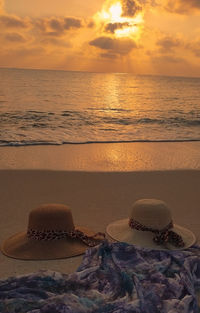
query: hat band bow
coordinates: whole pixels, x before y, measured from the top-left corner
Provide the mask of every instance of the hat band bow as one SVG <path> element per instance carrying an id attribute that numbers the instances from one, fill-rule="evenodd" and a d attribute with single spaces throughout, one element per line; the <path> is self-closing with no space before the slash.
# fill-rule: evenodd
<path id="1" fill-rule="evenodd" d="M 100 232 L 97 233 L 92 236 L 88 236 L 81 231 L 77 229 L 69 231 L 59 230 L 45 230 L 41 231 L 33 229 L 28 229 L 27 234 L 28 238 L 41 241 L 50 241 L 55 240 L 64 239 L 68 237 L 74 239 L 79 239 L 88 246 L 91 247 L 98 245 L 99 243 L 105 239 L 105 234 Z"/>
<path id="2" fill-rule="evenodd" d="M 173 223 L 172 221 L 166 226 L 162 229 L 160 230 L 149 227 L 146 226 L 131 218 L 129 221 L 129 226 L 133 229 L 135 229 L 141 231 L 149 231 L 155 234 L 154 238 L 153 236 L 153 241 L 158 245 L 167 244 L 165 243 L 170 243 L 175 246 L 178 247 L 184 247 L 184 245 L 185 245 L 181 236 L 175 232 L 169 229 L 173 228 Z"/>

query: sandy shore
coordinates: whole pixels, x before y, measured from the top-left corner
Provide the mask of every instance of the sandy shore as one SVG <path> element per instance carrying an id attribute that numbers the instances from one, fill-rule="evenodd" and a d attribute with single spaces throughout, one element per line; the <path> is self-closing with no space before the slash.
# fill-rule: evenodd
<path id="1" fill-rule="evenodd" d="M 82 171 L 135 171 L 179 169 L 200 169 L 200 141 L 198 142 L 149 142 L 121 143 L 89 144 L 81 144 L 83 145 L 72 144 L 57 146 L 32 146 L 10 147 L 0 147 L 0 169 L 50 169 L 59 170 Z"/>
<path id="2" fill-rule="evenodd" d="M 72 149 L 59 147 L 36 147 L 10 148 L 1 148 L 0 173 L 0 210 L 1 214 L 0 225 L 0 243 L 9 236 L 26 229 L 28 217 L 30 210 L 43 203 L 63 203 L 69 205 L 72 210 L 75 224 L 89 227 L 97 231 L 105 231 L 106 225 L 115 219 L 126 218 L 129 214 L 132 203 L 139 198 L 155 198 L 165 200 L 172 207 L 174 222 L 189 228 L 200 238 L 200 196 L 199 189 L 200 183 L 199 146 L 192 143 L 186 147 L 178 144 L 174 147 L 169 148 L 169 155 L 173 156 L 174 164 L 180 164 L 176 169 L 171 166 L 166 167 L 167 147 L 159 143 L 156 147 L 145 145 L 126 146 L 123 154 L 123 147 L 110 146 L 105 149 L 100 145 L 95 149 L 90 145 L 81 146 L 82 154 L 77 155 L 78 146 L 73 146 Z M 36 271 L 40 269 L 49 269 L 69 273 L 77 269 L 83 256 L 68 259 L 48 261 L 24 261 L 12 259 L 0 254 L 0 278 Z M 136 161 L 136 156 L 140 156 L 141 163 Z M 79 168 L 75 168 L 75 163 L 79 164 Z M 96 154 L 96 159 L 91 157 Z M 108 155 L 113 155 L 109 160 Z M 105 152 L 101 155 L 101 149 Z M 89 157 L 90 163 L 85 157 Z M 84 163 L 78 163 L 82 159 Z M 192 165 L 196 164 L 193 169 Z"/>
<path id="3" fill-rule="evenodd" d="M 136 199 L 143 198 L 157 198 L 168 202 L 173 210 L 174 221 L 179 224 L 188 227 L 200 238 L 200 230 L 199 226 L 200 214 L 200 195 L 199 191 L 200 177 L 200 171 L 185 170 L 177 171 L 130 172 L 125 173 L 121 172 L 99 173 L 59 171 L 31 170 L 0 170 L 0 209 L 1 213 L 0 226 L 0 243 L 9 236 L 17 232 L 26 230 L 28 215 L 31 209 L 42 203 L 47 203 L 51 202 L 68 204 L 71 208 L 73 213 L 75 223 L 81 225 L 87 226 L 97 231 L 105 231 L 106 225 L 113 220 L 128 217 L 131 205 Z M 1 254 L 0 257 L 0 276 L 1 278 L 13 275 L 27 273 L 43 269 L 49 269 L 68 273 L 75 271 L 81 261 L 82 257 L 77 257 L 69 259 L 50 261 L 22 261 L 9 258 Z"/>

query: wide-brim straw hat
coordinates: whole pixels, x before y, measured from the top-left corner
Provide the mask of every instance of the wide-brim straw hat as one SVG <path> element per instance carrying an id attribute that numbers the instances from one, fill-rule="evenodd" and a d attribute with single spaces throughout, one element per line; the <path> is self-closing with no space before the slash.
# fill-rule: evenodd
<path id="1" fill-rule="evenodd" d="M 1 248 L 2 253 L 13 258 L 25 260 L 46 260 L 66 258 L 83 254 L 87 248 L 98 244 L 102 239 L 104 234 L 100 233 L 96 233 L 86 227 L 76 226 L 75 228 L 71 211 L 66 205 L 60 204 L 44 204 L 32 210 L 29 215 L 28 226 L 26 231 L 23 231 L 12 236 L 4 241 Z"/>
<path id="2" fill-rule="evenodd" d="M 140 199 L 133 204 L 131 213 L 130 218 L 123 219 L 115 221 L 111 223 L 107 226 L 106 231 L 109 237 L 114 240 L 131 244 L 142 247 L 147 248 L 158 250 L 179 250 L 186 249 L 190 247 L 195 243 L 196 239 L 194 234 L 190 230 L 179 225 L 173 223 L 171 211 L 167 204 L 163 201 L 155 199 Z M 171 241 L 166 239 L 162 241 L 162 238 L 169 238 L 170 236 L 174 239 Z M 158 229 L 158 232 L 154 231 Z"/>

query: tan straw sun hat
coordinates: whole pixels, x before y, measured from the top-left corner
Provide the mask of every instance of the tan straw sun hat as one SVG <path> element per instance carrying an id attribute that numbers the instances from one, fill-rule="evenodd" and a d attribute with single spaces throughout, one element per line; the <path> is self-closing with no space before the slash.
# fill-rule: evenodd
<path id="1" fill-rule="evenodd" d="M 5 240 L 1 248 L 2 253 L 9 257 L 26 260 L 42 260 L 66 258 L 78 255 L 83 254 L 88 247 L 94 246 L 100 243 L 104 237 L 104 233 L 96 233 L 84 227 L 75 227 L 71 211 L 66 205 L 58 204 L 44 204 L 34 209 L 30 212 L 27 230 L 16 234 Z"/>
<path id="2" fill-rule="evenodd" d="M 116 221 L 108 225 L 106 231 L 111 238 L 115 240 L 137 245 L 143 247 L 159 250 L 164 250 L 168 249 L 173 250 L 185 249 L 191 246 L 195 243 L 196 239 L 194 234 L 189 230 L 176 224 L 173 224 L 171 212 L 169 208 L 165 202 L 159 200 L 153 199 L 142 199 L 137 201 L 133 205 L 132 210 L 130 218 L 125 219 Z"/>

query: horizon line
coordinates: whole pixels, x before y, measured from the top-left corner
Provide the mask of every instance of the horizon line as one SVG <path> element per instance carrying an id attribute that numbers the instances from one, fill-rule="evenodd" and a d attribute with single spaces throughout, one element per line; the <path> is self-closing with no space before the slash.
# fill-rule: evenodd
<path id="1" fill-rule="evenodd" d="M 130 72 L 114 72 L 98 71 L 74 70 L 59 69 L 51 68 L 36 68 L 26 67 L 14 67 L 0 66 L 0 69 L 20 70 L 27 70 L 46 71 L 50 71 L 69 72 L 85 73 L 104 74 L 128 74 L 136 76 L 151 76 L 166 77 L 185 78 L 200 78 L 200 76 L 189 76 L 179 75 L 161 74 L 142 74 Z"/>

